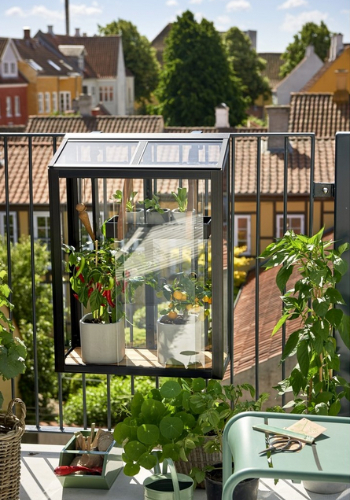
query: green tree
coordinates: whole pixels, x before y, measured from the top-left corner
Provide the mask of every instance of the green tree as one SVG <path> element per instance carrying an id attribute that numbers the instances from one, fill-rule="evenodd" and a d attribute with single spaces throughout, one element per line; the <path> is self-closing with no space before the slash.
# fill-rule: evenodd
<path id="1" fill-rule="evenodd" d="M 270 96 L 271 92 L 268 80 L 261 75 L 266 66 L 266 62 L 259 57 L 255 49 L 253 48 L 249 37 L 236 27 L 233 27 L 224 34 L 224 42 L 228 55 L 228 59 L 235 74 L 239 79 L 241 83 L 243 96 L 247 98 L 252 105 L 256 99 L 262 94 L 266 100 Z"/>
<path id="2" fill-rule="evenodd" d="M 147 38 L 139 33 L 135 25 L 128 21 L 118 19 L 118 21 L 114 21 L 104 26 L 97 25 L 99 34 L 104 36 L 122 34 L 122 38 L 124 57 L 126 66 L 133 74 L 135 78 L 135 99 L 138 103 L 143 104 L 150 99 L 153 92 L 156 88 L 158 84 L 159 70 L 159 64 L 156 58 L 156 53 Z"/>
<path id="3" fill-rule="evenodd" d="M 219 34 L 215 29 L 212 23 L 203 18 L 199 24 L 195 19 L 192 12 L 186 11 L 174 22 L 167 38 L 164 53 L 164 65 L 161 73 L 159 86 L 156 93 L 159 101 L 158 111 L 163 115 L 167 124 L 175 126 L 213 126 L 215 121 L 215 107 L 224 101 L 230 107 L 230 121 L 232 126 L 241 123 L 245 117 L 246 102 L 242 95 L 239 82 L 231 70 L 227 58 L 226 52 Z"/>
<path id="4" fill-rule="evenodd" d="M 294 37 L 294 41 L 287 46 L 286 50 L 281 57 L 285 62 L 281 67 L 280 74 L 283 78 L 292 71 L 295 66 L 304 58 L 307 46 L 312 45 L 314 48 L 315 52 L 323 62 L 327 57 L 330 45 L 331 33 L 328 29 L 325 23 L 321 20 L 320 26 L 312 22 L 306 23 L 298 33 Z"/>

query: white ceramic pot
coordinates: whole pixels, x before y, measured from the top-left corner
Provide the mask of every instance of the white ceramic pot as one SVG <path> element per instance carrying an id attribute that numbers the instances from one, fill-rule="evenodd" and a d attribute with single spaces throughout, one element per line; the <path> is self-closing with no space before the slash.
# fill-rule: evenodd
<path id="1" fill-rule="evenodd" d="M 91 312 L 80 319 L 80 330 L 81 352 L 82 359 L 85 364 L 113 364 L 121 362 L 125 355 L 125 344 L 124 321 L 123 318 L 116 323 L 103 324 L 89 323 L 84 320 L 92 317 Z"/>
<path id="2" fill-rule="evenodd" d="M 169 208 L 164 208 L 164 213 L 160 213 L 152 209 L 148 209 L 146 213 L 146 223 L 149 224 L 157 225 L 158 224 L 162 224 L 166 223 L 170 221 L 170 217 L 171 213 Z"/>
<path id="3" fill-rule="evenodd" d="M 181 222 L 179 223 L 189 220 L 191 220 L 192 222 L 193 216 L 195 214 L 195 210 L 191 211 L 180 212 L 178 208 L 177 209 L 173 209 L 171 213 L 172 219 L 172 220 L 176 222 Z"/>
<path id="4" fill-rule="evenodd" d="M 203 314 L 190 314 L 187 323 L 181 325 L 161 323 L 159 318 L 157 322 L 157 351 L 158 361 L 165 366 L 168 360 L 172 358 L 179 361 L 187 367 L 189 363 L 198 362 L 204 365 L 205 361 L 204 346 L 204 321 L 201 321 Z"/>
<path id="5" fill-rule="evenodd" d="M 134 211 L 130 212 L 126 212 L 126 221 L 128 224 L 132 224 L 136 225 L 137 224 L 141 224 L 142 221 L 143 223 L 144 213 L 143 209 L 139 208 L 136 208 Z"/>
<path id="6" fill-rule="evenodd" d="M 305 489 L 315 493 L 328 495 L 342 492 L 348 487 L 348 483 L 336 482 L 314 481 L 306 481 L 302 481 L 302 482 Z"/>

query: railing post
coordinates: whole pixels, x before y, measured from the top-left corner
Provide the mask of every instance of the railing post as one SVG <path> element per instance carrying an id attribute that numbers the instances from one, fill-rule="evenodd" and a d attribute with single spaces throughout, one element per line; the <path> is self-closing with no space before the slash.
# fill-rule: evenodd
<path id="1" fill-rule="evenodd" d="M 345 242 L 350 242 L 350 143 L 350 133 L 346 132 L 338 132 L 336 135 L 335 160 L 335 237 L 335 247 L 339 246 Z M 343 258 L 348 262 L 348 271 L 337 287 L 344 298 L 345 304 L 342 308 L 346 314 L 350 315 L 350 251 L 344 253 Z M 340 359 L 340 368 L 339 375 L 348 380 L 350 369 L 350 352 L 344 344 L 337 331 L 336 337 Z M 350 402 L 343 398 L 342 403 L 341 415 L 346 416 L 350 416 Z"/>

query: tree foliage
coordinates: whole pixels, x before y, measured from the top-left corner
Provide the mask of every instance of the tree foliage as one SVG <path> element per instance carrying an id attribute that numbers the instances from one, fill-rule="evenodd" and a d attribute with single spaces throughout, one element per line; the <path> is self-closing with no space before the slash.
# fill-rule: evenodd
<path id="1" fill-rule="evenodd" d="M 281 67 L 280 74 L 283 78 L 292 71 L 295 66 L 304 58 L 307 46 L 311 45 L 314 47 L 315 53 L 319 56 L 322 61 L 325 61 L 327 57 L 330 45 L 331 37 L 331 33 L 328 29 L 325 23 L 321 21 L 320 25 L 310 22 L 306 23 L 298 33 L 294 37 L 294 41 L 289 44 L 281 57 L 285 62 Z"/>
<path id="2" fill-rule="evenodd" d="M 147 38 L 139 33 L 136 26 L 129 21 L 118 19 L 118 21 L 114 21 L 104 26 L 98 25 L 99 34 L 105 36 L 122 34 L 122 38 L 124 57 L 126 68 L 132 72 L 135 78 L 135 100 L 140 103 L 150 99 L 153 92 L 157 88 L 159 73 L 159 64 L 156 58 L 156 53 Z"/>
<path id="3" fill-rule="evenodd" d="M 167 124 L 175 126 L 213 126 L 215 121 L 215 107 L 224 101 L 230 107 L 230 121 L 232 126 L 238 124 L 243 121 L 247 104 L 241 93 L 239 81 L 233 74 L 230 68 L 222 41 L 213 24 L 205 19 L 197 23 L 192 12 L 186 11 L 174 22 L 167 38 L 164 53 L 164 66 L 161 73 L 157 96 L 160 104 L 158 110 L 164 117 Z"/>
<path id="4" fill-rule="evenodd" d="M 266 66 L 266 62 L 259 57 L 255 49 L 253 48 L 249 37 L 236 27 L 233 27 L 224 34 L 224 41 L 228 55 L 228 59 L 234 73 L 239 79 L 241 83 L 242 92 L 244 97 L 248 98 L 250 104 L 253 104 L 256 99 L 262 94 L 267 99 L 271 93 L 271 91 L 268 80 L 261 75 Z"/>

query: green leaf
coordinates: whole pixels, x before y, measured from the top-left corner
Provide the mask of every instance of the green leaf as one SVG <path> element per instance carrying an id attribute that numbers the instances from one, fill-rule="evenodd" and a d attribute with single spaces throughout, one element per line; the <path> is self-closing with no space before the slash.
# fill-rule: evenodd
<path id="1" fill-rule="evenodd" d="M 163 454 L 164 458 L 170 458 L 175 461 L 179 460 L 180 458 L 180 448 L 177 444 L 171 443 L 169 443 L 163 446 Z"/>
<path id="2" fill-rule="evenodd" d="M 350 317 L 344 314 L 343 315 L 342 320 L 338 328 L 339 333 L 345 345 L 349 350 L 350 348 Z"/>
<path id="3" fill-rule="evenodd" d="M 141 424 L 137 429 L 137 437 L 140 442 L 145 444 L 147 445 L 151 445 L 155 446 L 158 442 L 159 438 L 159 430 L 157 426 L 152 424 Z"/>
<path id="4" fill-rule="evenodd" d="M 124 467 L 124 473 L 126 476 L 130 476 L 132 477 L 136 475 L 140 472 L 140 467 L 138 464 L 130 463 L 126 463 Z"/>
<path id="5" fill-rule="evenodd" d="M 329 308 L 330 304 L 329 299 L 328 301 L 325 297 L 321 297 L 316 299 L 312 302 L 312 306 L 316 314 L 321 317 L 325 316 Z"/>
<path id="6" fill-rule="evenodd" d="M 282 356 L 281 360 L 284 361 L 285 359 L 293 354 L 295 349 L 298 342 L 300 330 L 297 330 L 290 335 L 285 345 Z"/>
<path id="7" fill-rule="evenodd" d="M 336 328 L 337 327 L 338 327 L 342 320 L 343 315 L 343 311 L 341 309 L 337 309 L 333 308 L 328 311 L 325 316 L 325 319 L 328 320 L 331 325 Z"/>
<path id="8" fill-rule="evenodd" d="M 160 422 L 159 427 L 161 434 L 166 438 L 171 440 L 179 438 L 183 432 L 184 426 L 183 422 L 181 418 L 175 417 L 164 417 Z"/>
<path id="9" fill-rule="evenodd" d="M 137 438 L 137 429 L 138 428 L 127 425 L 123 422 L 119 422 L 116 426 L 114 430 L 114 439 L 120 446 L 126 438 L 130 441 L 138 439 Z"/>
<path id="10" fill-rule="evenodd" d="M 126 444 L 124 449 L 125 453 L 129 460 L 138 461 L 141 455 L 147 451 L 147 449 L 145 445 L 137 441 L 131 441 Z"/>
<path id="11" fill-rule="evenodd" d="M 204 379 L 199 377 L 200 378 L 195 378 L 192 383 L 192 388 L 194 392 L 199 392 L 206 388 L 206 383 Z"/>
<path id="12" fill-rule="evenodd" d="M 328 288 L 325 293 L 325 297 L 327 297 L 332 304 L 345 304 L 344 300 L 341 294 L 337 289 L 333 288 Z"/>
<path id="13" fill-rule="evenodd" d="M 348 270 L 348 266 L 347 262 L 340 257 L 336 256 L 335 256 L 333 261 L 334 267 L 334 269 L 338 272 L 343 276 L 347 271 Z"/>
<path id="14" fill-rule="evenodd" d="M 276 283 L 279 289 L 282 293 L 285 288 L 288 281 L 293 271 L 293 266 L 288 266 L 290 267 L 283 266 L 279 271 L 276 277 Z"/>
<path id="15" fill-rule="evenodd" d="M 144 401 L 144 398 L 142 394 L 138 392 L 136 392 L 133 397 L 132 401 L 130 405 L 131 412 L 132 416 L 137 417 L 138 417 L 141 411 L 141 407 Z"/>
<path id="16" fill-rule="evenodd" d="M 341 403 L 338 398 L 330 407 L 328 413 L 331 416 L 337 416 L 341 409 Z"/>
<path id="17" fill-rule="evenodd" d="M 349 243 L 345 243 L 341 245 L 337 248 L 337 253 L 338 251 L 339 255 L 341 255 L 346 251 L 349 249 Z"/>
<path id="18" fill-rule="evenodd" d="M 180 394 L 182 389 L 179 383 L 175 381 L 168 381 L 164 383 L 160 389 L 160 393 L 163 399 L 164 398 L 171 399 L 176 397 Z"/>
<path id="19" fill-rule="evenodd" d="M 181 419 L 184 425 L 185 426 L 191 429 L 192 428 L 195 426 L 196 422 L 196 421 L 195 417 L 191 414 L 184 411 L 176 413 L 176 416 Z"/>
<path id="20" fill-rule="evenodd" d="M 149 399 L 150 400 L 145 400 L 142 404 L 141 408 L 141 412 L 143 416 L 146 423 L 158 423 L 165 413 L 166 409 L 163 403 L 157 400 Z"/>
<path id="21" fill-rule="evenodd" d="M 271 336 L 272 334 L 272 336 L 276 334 L 278 330 L 279 330 L 289 317 L 289 314 L 284 314 L 278 321 L 273 330 Z"/>
<path id="22" fill-rule="evenodd" d="M 303 376 L 306 377 L 308 373 L 309 367 L 309 358 L 308 343 L 306 340 L 302 340 L 297 347 L 297 357 L 300 368 L 300 370 Z"/>
<path id="23" fill-rule="evenodd" d="M 312 323 L 311 331 L 314 333 L 315 337 L 321 337 L 322 341 L 326 341 L 329 335 L 329 328 L 327 322 L 323 320 L 317 320 Z"/>
<path id="24" fill-rule="evenodd" d="M 289 378 L 290 385 L 292 386 L 293 391 L 294 395 L 298 395 L 305 383 L 305 380 L 300 371 L 296 368 L 294 369 L 293 369 Z"/>
<path id="25" fill-rule="evenodd" d="M 139 461 L 138 459 L 138 464 L 142 467 L 148 470 L 149 470 L 156 466 L 157 462 L 157 460 L 156 456 L 152 454 L 147 452 L 140 456 Z"/>

